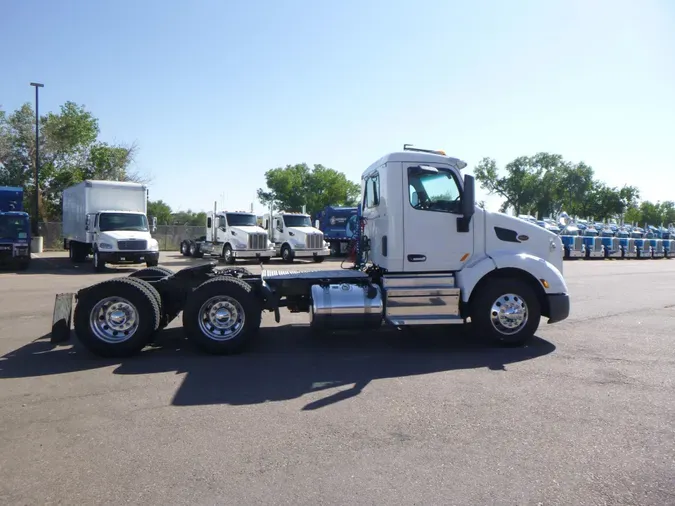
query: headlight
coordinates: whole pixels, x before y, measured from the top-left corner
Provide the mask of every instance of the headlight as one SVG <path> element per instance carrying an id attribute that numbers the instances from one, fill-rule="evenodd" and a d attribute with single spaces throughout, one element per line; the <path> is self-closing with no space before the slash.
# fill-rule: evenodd
<path id="1" fill-rule="evenodd" d="M 99 243 L 98 246 L 99 249 L 107 249 L 105 250 L 113 249 L 113 245 L 112 245 L 108 243 Z"/>
<path id="2" fill-rule="evenodd" d="M 149 241 L 149 244 L 148 249 L 151 251 L 157 251 L 159 250 L 159 246 L 158 241 L 153 239 L 154 240 Z"/>

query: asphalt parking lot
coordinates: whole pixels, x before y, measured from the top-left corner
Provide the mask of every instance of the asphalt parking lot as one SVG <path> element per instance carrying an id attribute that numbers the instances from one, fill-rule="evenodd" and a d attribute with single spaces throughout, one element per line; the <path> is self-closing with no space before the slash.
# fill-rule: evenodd
<path id="1" fill-rule="evenodd" d="M 27 273 L 0 273 L 0 504 L 317 504 L 595 505 L 606 504 L 667 505 L 675 502 L 675 260 L 633 261 L 572 261 L 564 264 L 572 299 L 572 315 L 567 321 L 549 326 L 542 322 L 537 340 L 526 348 L 500 349 L 477 344 L 464 332 L 441 330 L 312 336 L 305 326 L 307 316 L 282 313 L 281 325 L 266 313 L 260 340 L 248 354 L 232 357 L 205 356 L 193 350 L 183 339 L 176 321 L 164 333 L 158 347 L 121 362 L 94 358 L 74 343 L 55 347 L 48 342 L 54 295 L 133 271 L 133 267 L 95 275 L 89 264 L 73 267 L 63 255 L 44 254 Z M 195 262 L 170 253 L 162 255 L 161 264 L 176 270 Z M 297 263 L 298 268 L 337 268 L 338 263 Z"/>

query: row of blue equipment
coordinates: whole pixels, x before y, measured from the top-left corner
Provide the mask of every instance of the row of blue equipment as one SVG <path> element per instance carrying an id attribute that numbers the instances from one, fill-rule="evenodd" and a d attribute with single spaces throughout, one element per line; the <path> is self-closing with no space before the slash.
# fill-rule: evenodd
<path id="1" fill-rule="evenodd" d="M 675 229 L 672 224 L 667 227 L 646 226 L 645 228 L 629 225 L 595 223 L 584 220 L 571 221 L 568 216 L 563 214 L 558 223 L 551 220 L 537 220 L 529 216 L 520 216 L 520 218 L 533 222 L 540 226 L 560 235 L 563 245 L 565 259 L 580 258 L 670 258 L 675 256 Z"/>

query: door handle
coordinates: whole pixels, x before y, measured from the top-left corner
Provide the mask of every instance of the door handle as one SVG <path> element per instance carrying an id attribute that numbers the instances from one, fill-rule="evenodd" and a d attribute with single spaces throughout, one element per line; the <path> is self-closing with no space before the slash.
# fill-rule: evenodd
<path id="1" fill-rule="evenodd" d="M 408 261 L 413 262 L 424 262 L 426 261 L 426 257 L 425 255 L 417 254 L 411 254 L 407 256 Z"/>

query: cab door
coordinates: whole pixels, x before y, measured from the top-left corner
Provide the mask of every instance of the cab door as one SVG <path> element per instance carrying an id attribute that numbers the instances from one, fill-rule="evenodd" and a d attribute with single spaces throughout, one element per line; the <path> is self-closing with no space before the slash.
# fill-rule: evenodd
<path id="1" fill-rule="evenodd" d="M 458 218 L 462 217 L 461 208 L 462 190 L 457 171 L 449 167 L 409 166 L 402 171 L 403 178 L 404 258 L 404 270 L 413 272 L 436 271 L 453 271 L 460 270 L 473 254 L 473 220 L 471 220 L 467 231 L 458 231 Z"/>

